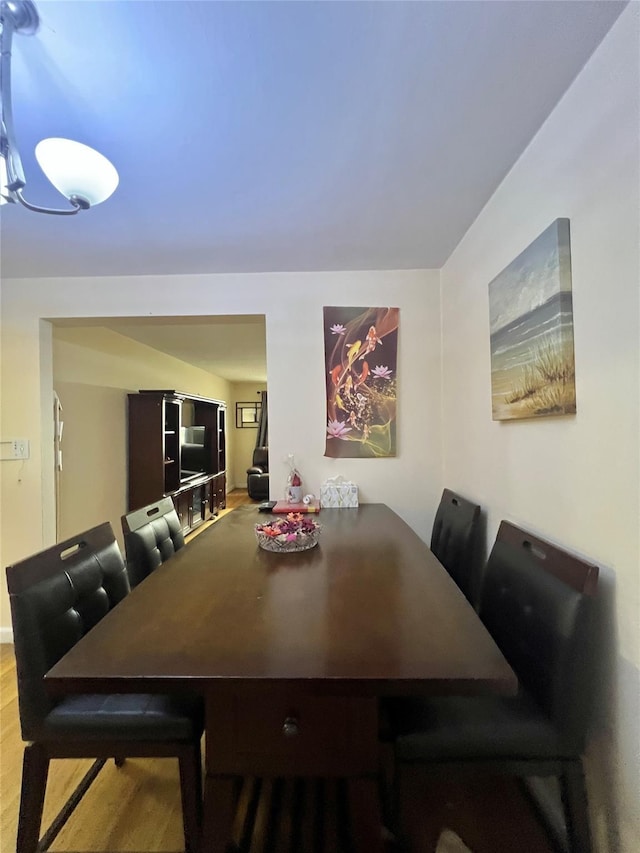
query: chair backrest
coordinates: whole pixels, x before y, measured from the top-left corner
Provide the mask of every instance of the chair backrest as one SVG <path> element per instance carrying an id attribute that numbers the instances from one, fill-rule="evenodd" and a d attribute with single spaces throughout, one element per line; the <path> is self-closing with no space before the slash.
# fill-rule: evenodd
<path id="1" fill-rule="evenodd" d="M 111 609 L 126 596 L 130 589 L 125 564 L 110 524 L 106 522 L 8 567 L 6 571 L 12 618 L 17 674 L 19 706 L 22 735 L 25 740 L 37 740 L 40 724 L 55 704 L 44 689 L 43 676 L 65 653 Z"/>
<path id="2" fill-rule="evenodd" d="M 589 699 L 590 630 L 598 579 L 599 568 L 503 520 L 485 570 L 479 615 L 527 691 L 554 723 L 572 750 L 581 750 L 584 740 Z"/>
<path id="3" fill-rule="evenodd" d="M 122 516 L 122 527 L 124 535 L 128 571 L 131 588 L 135 587 L 154 570 L 184 546 L 185 542 L 180 521 L 171 498 L 167 497 Z"/>
<path id="4" fill-rule="evenodd" d="M 262 446 L 255 448 L 253 452 L 253 466 L 262 468 L 265 474 L 269 472 L 269 466 L 268 447 Z"/>
<path id="5" fill-rule="evenodd" d="M 480 516 L 480 506 L 473 503 L 448 489 L 444 489 L 433 525 L 430 548 L 468 599 L 475 604 L 476 593 L 474 548 Z"/>

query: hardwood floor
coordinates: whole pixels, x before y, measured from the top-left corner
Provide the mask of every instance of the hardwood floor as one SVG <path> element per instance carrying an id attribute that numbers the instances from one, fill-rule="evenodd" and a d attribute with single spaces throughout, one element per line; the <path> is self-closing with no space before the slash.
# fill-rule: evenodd
<path id="1" fill-rule="evenodd" d="M 220 511 L 215 519 L 205 522 L 185 537 L 186 542 L 190 541 L 220 519 L 237 507 L 246 504 L 258 504 L 249 497 L 246 489 L 236 489 L 226 494 L 226 508 Z"/>
<path id="2" fill-rule="evenodd" d="M 473 853 L 551 853 L 552 849 L 520 787 L 507 780 L 487 778 L 470 782 L 439 778 L 414 770 L 404 778 L 405 827 L 411 853 L 464 853 L 454 837 L 449 846 L 441 832 L 446 828 L 453 830 Z M 120 769 L 109 761 L 50 849 L 67 853 L 155 851 L 169 853 L 184 850 L 177 761 L 173 759 L 128 759 Z M 247 779 L 238 790 L 238 806 L 233 835 L 240 851 L 250 853 L 349 853 L 348 819 L 341 782 L 266 780 Z M 15 663 L 12 645 L 0 645 L 0 853 L 14 853 L 23 748 L 19 725 Z M 56 760 L 51 765 L 43 822 L 45 829 L 90 765 L 90 760 Z M 229 494 L 225 514 L 243 503 L 251 503 L 244 489 Z"/>
<path id="3" fill-rule="evenodd" d="M 249 497 L 246 489 L 235 489 L 227 494 L 226 499 L 226 509 L 223 513 L 230 511 L 238 506 L 246 504 L 253 504 L 257 505 L 260 501 L 254 501 Z"/>

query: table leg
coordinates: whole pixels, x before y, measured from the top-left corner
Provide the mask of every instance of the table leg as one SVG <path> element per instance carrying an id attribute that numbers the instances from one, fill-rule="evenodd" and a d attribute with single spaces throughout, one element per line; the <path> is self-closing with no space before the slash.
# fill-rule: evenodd
<path id="1" fill-rule="evenodd" d="M 235 788 L 236 778 L 232 776 L 216 776 L 206 774 L 204 788 L 203 820 L 200 853 L 225 853 L 232 839 L 232 834 L 235 800 Z"/>
<path id="2" fill-rule="evenodd" d="M 372 776 L 348 779 L 348 791 L 349 807 L 353 844 L 355 853 L 383 853 L 382 826 L 382 819 L 379 796 L 378 777 Z"/>

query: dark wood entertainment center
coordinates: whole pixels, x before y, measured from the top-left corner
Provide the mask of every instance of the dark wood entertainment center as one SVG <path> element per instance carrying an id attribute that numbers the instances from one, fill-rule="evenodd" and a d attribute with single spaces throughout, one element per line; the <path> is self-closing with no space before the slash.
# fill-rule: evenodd
<path id="1" fill-rule="evenodd" d="M 185 534 L 216 514 L 226 506 L 226 449 L 225 445 L 226 405 L 223 401 L 188 394 L 172 390 L 141 390 L 128 396 L 128 511 L 134 510 L 167 496 L 172 498 Z"/>

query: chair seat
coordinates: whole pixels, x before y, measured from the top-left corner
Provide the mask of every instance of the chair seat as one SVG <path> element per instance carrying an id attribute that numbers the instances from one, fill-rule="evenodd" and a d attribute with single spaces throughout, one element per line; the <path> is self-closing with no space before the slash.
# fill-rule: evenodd
<path id="1" fill-rule="evenodd" d="M 250 468 L 247 478 L 247 489 L 249 497 L 255 500 L 265 500 L 269 498 L 270 479 L 268 473 L 260 473 L 252 472 Z"/>
<path id="2" fill-rule="evenodd" d="M 396 759 L 402 762 L 492 760 L 545 759 L 574 758 L 576 753 L 561 744 L 558 734 L 551 723 L 524 693 L 514 698 L 490 697 L 442 697 L 390 700 L 385 707 L 388 729 L 382 736 L 393 738 Z"/>
<path id="3" fill-rule="evenodd" d="M 200 736 L 203 729 L 203 717 L 202 702 L 199 698 L 149 694 L 121 694 L 109 695 L 88 694 L 66 697 L 45 717 L 41 739 L 72 740 L 130 740 L 134 741 L 189 740 Z"/>

